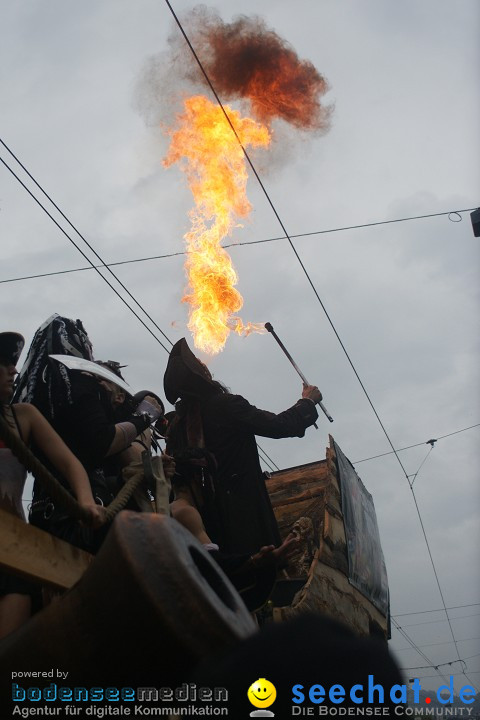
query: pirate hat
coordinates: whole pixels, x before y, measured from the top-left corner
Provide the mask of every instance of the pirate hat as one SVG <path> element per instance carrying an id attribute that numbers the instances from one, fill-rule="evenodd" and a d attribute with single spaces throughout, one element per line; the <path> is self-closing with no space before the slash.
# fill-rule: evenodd
<path id="1" fill-rule="evenodd" d="M 214 385 L 210 373 L 197 357 L 193 354 L 184 337 L 173 346 L 170 354 L 164 378 L 164 389 L 166 398 L 170 403 L 174 404 L 178 398 L 184 395 L 202 396 L 212 391 Z"/>
<path id="2" fill-rule="evenodd" d="M 10 364 L 16 365 L 25 343 L 24 337 L 20 334 L 16 332 L 0 332 L 0 358 L 7 361 Z"/>

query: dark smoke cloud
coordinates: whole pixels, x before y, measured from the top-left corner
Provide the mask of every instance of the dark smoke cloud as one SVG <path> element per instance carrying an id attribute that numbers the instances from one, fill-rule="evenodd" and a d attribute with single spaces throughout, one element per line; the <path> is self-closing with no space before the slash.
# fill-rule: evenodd
<path id="1" fill-rule="evenodd" d="M 269 124 L 275 119 L 281 119 L 296 129 L 325 132 L 328 128 L 332 108 L 321 104 L 323 97 L 329 88 L 327 81 L 310 62 L 300 60 L 291 46 L 275 32 L 268 28 L 262 18 L 241 16 L 230 23 L 224 23 L 216 11 L 198 5 L 180 20 L 218 95 L 222 102 L 239 101 L 246 105 L 245 111 L 263 123 Z M 185 96 L 201 92 L 210 93 L 207 82 L 176 24 L 169 38 L 169 51 L 149 58 L 137 83 L 136 102 L 138 108 L 149 124 L 170 125 L 175 106 L 174 97 Z"/>
<path id="2" fill-rule="evenodd" d="M 217 13 L 204 7 L 194 9 L 185 19 L 186 31 L 213 85 L 221 100 L 246 99 L 250 102 L 252 114 L 259 120 L 268 124 L 275 118 L 281 119 L 297 128 L 308 130 L 328 130 L 331 108 L 322 105 L 320 101 L 329 88 L 327 81 L 310 61 L 301 61 L 292 47 L 274 31 L 268 28 L 262 18 L 241 16 L 231 23 L 224 23 Z M 190 67 L 184 74 L 191 81 L 207 85 L 207 81 L 199 69 Z M 171 39 L 176 55 L 181 51 L 179 41 Z M 191 52 L 185 44 L 185 52 Z"/>

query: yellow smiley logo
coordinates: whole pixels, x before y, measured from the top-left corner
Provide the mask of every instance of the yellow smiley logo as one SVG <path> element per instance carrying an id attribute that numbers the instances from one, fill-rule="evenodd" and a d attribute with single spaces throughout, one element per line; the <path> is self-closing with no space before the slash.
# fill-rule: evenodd
<path id="1" fill-rule="evenodd" d="M 276 688 L 272 683 L 264 678 L 258 678 L 249 688 L 247 694 L 249 700 L 251 704 L 258 708 L 266 708 L 272 705 L 276 698 Z"/>

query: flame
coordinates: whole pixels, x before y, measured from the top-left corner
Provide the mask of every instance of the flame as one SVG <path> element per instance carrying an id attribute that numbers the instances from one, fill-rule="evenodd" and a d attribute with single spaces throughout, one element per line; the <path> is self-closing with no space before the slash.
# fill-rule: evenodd
<path id="1" fill-rule="evenodd" d="M 289 126 L 300 132 L 321 133 L 328 131 L 333 107 L 323 105 L 323 97 L 329 90 L 329 83 L 310 61 L 300 59 L 293 47 L 258 17 L 241 16 L 230 23 L 224 23 L 218 12 L 200 4 L 184 16 L 183 23 L 189 43 L 176 27 L 168 39 L 169 49 L 167 60 L 163 54 L 151 57 L 146 64 L 137 89 L 137 104 L 149 124 L 161 123 L 178 98 L 178 89 L 185 81 L 199 93 L 212 86 L 225 102 L 238 102 L 252 118 L 241 117 L 239 113 L 224 106 L 243 146 L 268 146 L 270 142 L 269 128 L 275 123 L 277 136 Z M 182 301 L 190 305 L 188 328 L 193 332 L 195 346 L 213 355 L 222 349 L 231 330 L 243 334 L 263 331 L 263 325 L 244 323 L 236 314 L 242 307 L 243 299 L 235 288 L 237 277 L 230 258 L 220 244 L 251 210 L 246 194 L 247 175 L 244 154 L 221 109 L 200 95 L 187 99 L 176 129 L 167 130 L 172 142 L 163 164 L 168 167 L 178 162 L 186 174 L 195 200 L 195 209 L 191 211 L 192 230 L 186 235 L 188 288 Z M 200 63 L 193 63 L 190 50 L 193 46 Z"/>
<path id="2" fill-rule="evenodd" d="M 179 115 L 177 128 L 168 131 L 171 137 L 170 147 L 163 163 L 166 168 L 177 162 L 185 173 L 195 201 L 195 207 L 190 211 L 191 229 L 185 236 L 187 257 L 185 265 L 188 279 L 188 290 L 182 301 L 190 305 L 188 326 L 192 333 L 196 347 L 210 354 L 222 351 L 231 330 L 241 335 L 263 330 L 263 325 L 243 322 L 236 314 L 243 306 L 243 298 L 235 287 L 238 278 L 230 257 L 220 243 L 240 225 L 238 219 L 247 217 L 252 208 L 246 195 L 247 171 L 244 153 L 221 108 L 200 94 L 184 100 L 184 113 Z M 268 147 L 271 138 L 268 128 L 226 106 L 225 110 L 243 147 Z"/>

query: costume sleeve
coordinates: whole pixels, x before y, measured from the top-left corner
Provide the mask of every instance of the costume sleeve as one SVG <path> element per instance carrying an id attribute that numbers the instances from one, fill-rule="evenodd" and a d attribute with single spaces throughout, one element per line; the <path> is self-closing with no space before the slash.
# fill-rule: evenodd
<path id="1" fill-rule="evenodd" d="M 217 415 L 217 421 L 237 430 L 248 432 L 261 436 L 273 438 L 296 437 L 303 437 L 307 427 L 313 425 L 318 416 L 314 403 L 307 399 L 301 399 L 292 407 L 278 414 L 273 413 L 259 409 L 252 405 L 242 396 L 229 394 L 216 396 L 214 411 Z"/>

